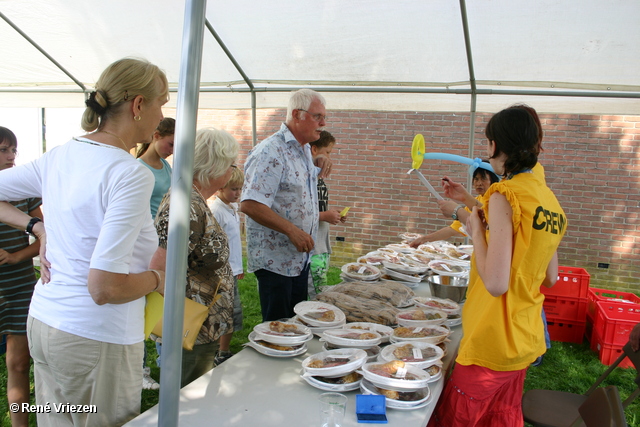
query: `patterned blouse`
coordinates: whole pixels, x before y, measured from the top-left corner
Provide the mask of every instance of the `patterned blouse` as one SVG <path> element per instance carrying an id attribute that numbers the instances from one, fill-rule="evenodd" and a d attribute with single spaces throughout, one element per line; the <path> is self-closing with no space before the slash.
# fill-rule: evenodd
<path id="1" fill-rule="evenodd" d="M 196 340 L 196 345 L 209 343 L 228 333 L 233 332 L 233 293 L 234 283 L 232 271 L 229 262 L 229 249 L 227 237 L 208 207 L 206 202 L 194 188 L 191 193 L 190 228 L 188 249 L 186 297 L 206 305 L 210 303 L 217 287 L 220 297 L 214 305 L 209 309 L 209 316 L 205 321 Z M 159 207 L 155 223 L 159 239 L 159 246 L 166 249 L 168 236 L 169 207 L 170 203 L 171 189 L 163 199 Z"/>

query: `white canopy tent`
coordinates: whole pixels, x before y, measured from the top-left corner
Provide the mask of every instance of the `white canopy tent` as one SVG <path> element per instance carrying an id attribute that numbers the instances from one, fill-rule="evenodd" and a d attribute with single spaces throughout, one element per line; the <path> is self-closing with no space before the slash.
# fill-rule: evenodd
<path id="1" fill-rule="evenodd" d="M 123 56 L 142 56 L 166 70 L 172 88 L 177 91 L 178 127 L 168 252 L 167 282 L 176 285 L 167 290 L 160 418 L 160 425 L 177 425 L 181 327 L 170 319 L 182 319 L 190 184 L 192 175 L 193 141 L 197 108 L 283 108 L 290 90 L 304 86 L 331 93 L 329 109 L 444 111 L 470 111 L 473 118 L 476 111 L 494 111 L 509 103 L 509 97 L 516 94 L 521 103 L 533 95 L 539 112 L 640 115 L 640 56 L 640 3 L 634 0 L 603 2 L 495 0 L 475 1 L 357 0 L 342 3 L 335 0 L 290 0 L 266 3 L 247 0 L 231 2 L 195 0 L 185 3 L 166 0 L 115 0 L 105 3 L 77 0 L 20 2 L 0 0 L 0 32 L 3 60 L 0 66 L 0 107 L 78 107 L 105 66 Z"/>
<path id="2" fill-rule="evenodd" d="M 288 91 L 301 86 L 332 91 L 330 109 L 412 110 L 421 111 L 469 111 L 472 92 L 477 94 L 477 111 L 495 111 L 509 102 L 508 94 L 536 96 L 535 104 L 540 112 L 630 114 L 640 114 L 640 25 L 640 3 L 633 0 L 595 1 L 568 1 L 477 0 L 466 2 L 464 16 L 459 1 L 359 0 L 340 2 L 333 0 L 286 0 L 271 2 L 210 0 L 207 4 L 200 95 L 200 108 L 251 108 L 250 92 L 254 89 L 256 108 L 269 108 L 285 106 Z M 105 3 L 77 0 L 33 0 L 26 2 L 0 0 L 0 33 L 3 59 L 0 69 L 0 107 L 81 107 L 83 98 L 106 65 L 123 56 L 143 57 L 164 68 L 174 89 L 178 87 L 184 2 L 169 0 L 112 0 Z M 223 42 L 237 67 L 219 44 Z"/>

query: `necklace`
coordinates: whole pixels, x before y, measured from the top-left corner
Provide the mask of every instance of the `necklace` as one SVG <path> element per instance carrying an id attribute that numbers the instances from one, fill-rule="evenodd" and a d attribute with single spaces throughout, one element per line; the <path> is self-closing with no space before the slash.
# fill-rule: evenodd
<path id="1" fill-rule="evenodd" d="M 125 151 L 129 152 L 129 150 L 126 145 L 122 138 L 115 134 L 105 130 L 102 130 L 98 132 L 102 132 L 112 136 L 116 138 L 121 142 L 125 149 Z"/>
<path id="2" fill-rule="evenodd" d="M 206 202 L 206 200 L 200 191 L 195 184 L 192 184 L 193 189 L 197 190 L 196 191 L 205 202 Z"/>

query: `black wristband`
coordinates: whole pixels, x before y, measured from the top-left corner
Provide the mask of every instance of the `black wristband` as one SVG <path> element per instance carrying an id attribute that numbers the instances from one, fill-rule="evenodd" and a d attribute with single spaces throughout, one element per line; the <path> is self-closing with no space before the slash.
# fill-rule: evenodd
<path id="1" fill-rule="evenodd" d="M 33 228 L 35 225 L 37 223 L 42 221 L 42 219 L 37 217 L 33 217 L 29 222 L 25 230 L 26 233 L 31 235 L 35 235 L 33 233 Z"/>

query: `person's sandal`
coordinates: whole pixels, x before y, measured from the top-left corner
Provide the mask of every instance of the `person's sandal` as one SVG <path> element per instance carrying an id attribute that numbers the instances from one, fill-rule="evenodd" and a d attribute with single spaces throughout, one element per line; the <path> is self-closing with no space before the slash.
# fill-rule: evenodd
<path id="1" fill-rule="evenodd" d="M 150 375 L 150 368 L 148 367 L 144 367 L 143 370 L 143 389 L 148 390 L 158 390 L 160 386 L 158 382 L 153 379 Z"/>

